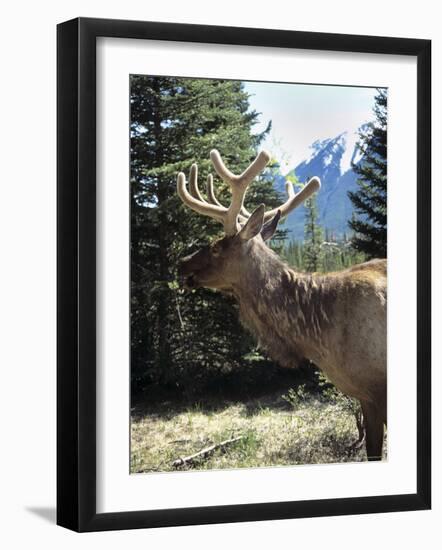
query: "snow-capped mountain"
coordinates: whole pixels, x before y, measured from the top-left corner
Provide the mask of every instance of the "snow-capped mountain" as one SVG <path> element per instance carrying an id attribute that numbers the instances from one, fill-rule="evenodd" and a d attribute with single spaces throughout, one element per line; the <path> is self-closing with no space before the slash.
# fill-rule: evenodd
<path id="1" fill-rule="evenodd" d="M 347 221 L 352 217 L 353 207 L 347 192 L 357 190 L 356 177 L 351 164 L 360 162 L 360 153 L 356 146 L 359 137 L 358 133 L 364 126 L 355 131 L 344 132 L 333 138 L 315 141 L 310 147 L 311 155 L 286 175 L 295 175 L 301 183 L 316 175 L 321 179 L 321 188 L 317 195 L 319 222 L 322 227 L 326 228 L 338 238 L 349 232 Z M 290 214 L 283 228 L 291 230 L 288 238 L 302 240 L 304 235 L 305 207 L 299 207 Z M 279 192 L 284 192 L 285 177 L 280 176 L 274 184 Z"/>

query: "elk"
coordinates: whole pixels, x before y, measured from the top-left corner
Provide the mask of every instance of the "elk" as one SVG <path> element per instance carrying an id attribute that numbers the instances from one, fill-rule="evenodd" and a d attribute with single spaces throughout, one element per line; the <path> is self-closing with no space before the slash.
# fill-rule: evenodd
<path id="1" fill-rule="evenodd" d="M 296 367 L 303 359 L 308 359 L 318 366 L 333 384 L 345 394 L 359 400 L 363 413 L 367 456 L 369 460 L 381 460 L 386 412 L 386 303 L 387 297 L 386 260 L 372 260 L 338 272 L 325 274 L 296 272 L 283 262 L 266 244 L 276 231 L 278 222 L 320 188 L 320 180 L 315 176 L 296 194 L 291 183 L 286 182 L 287 200 L 279 207 L 265 212 L 265 205 L 261 204 L 250 214 L 244 206 L 244 199 L 248 186 L 264 170 L 270 159 L 267 151 L 262 151 L 242 174 L 236 176 L 225 165 L 217 150 L 211 150 L 210 157 L 216 173 L 230 187 L 232 198 L 227 209 L 215 197 L 212 175 L 207 178 L 207 200 L 203 197 L 198 186 L 198 172 L 196 163 L 191 166 L 188 188 L 184 173 L 179 173 L 177 179 L 177 192 L 183 203 L 198 213 L 212 218 L 223 224 L 225 236 L 181 260 L 178 270 L 179 278 L 184 288 L 193 289 L 200 287 L 215 289 L 234 296 L 239 304 L 241 322 L 256 336 L 261 347 L 283 367 Z"/>

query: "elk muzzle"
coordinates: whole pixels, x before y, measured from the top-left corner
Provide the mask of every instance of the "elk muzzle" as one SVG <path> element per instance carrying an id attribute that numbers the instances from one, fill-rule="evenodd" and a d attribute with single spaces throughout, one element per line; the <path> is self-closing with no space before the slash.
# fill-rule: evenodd
<path id="1" fill-rule="evenodd" d="M 202 286 L 202 282 L 204 279 L 204 273 L 210 266 L 210 256 L 209 247 L 203 247 L 203 248 L 190 255 L 187 256 L 181 259 L 178 268 L 178 278 L 180 286 L 187 289 L 193 289 Z"/>

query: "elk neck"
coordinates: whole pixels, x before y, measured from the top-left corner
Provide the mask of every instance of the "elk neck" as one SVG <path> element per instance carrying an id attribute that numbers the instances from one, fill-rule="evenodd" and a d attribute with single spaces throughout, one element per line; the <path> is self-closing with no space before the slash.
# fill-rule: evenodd
<path id="1" fill-rule="evenodd" d="M 260 239 L 254 239 L 250 244 L 246 260 L 242 266 L 241 273 L 232 291 L 239 302 L 241 322 L 258 338 L 260 346 L 264 348 L 273 359 L 288 367 L 296 366 L 305 357 L 319 364 L 328 356 L 328 330 L 332 325 L 333 311 L 336 298 L 336 289 L 327 276 L 299 273 L 289 267 Z"/>

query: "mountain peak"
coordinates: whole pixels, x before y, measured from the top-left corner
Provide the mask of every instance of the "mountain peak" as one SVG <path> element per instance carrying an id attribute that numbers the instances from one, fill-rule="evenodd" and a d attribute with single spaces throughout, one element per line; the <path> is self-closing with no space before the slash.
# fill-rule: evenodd
<path id="1" fill-rule="evenodd" d="M 334 137 L 316 140 L 310 145 L 310 156 L 297 165 L 288 175 L 295 175 L 300 182 L 304 182 L 314 176 L 321 178 L 322 186 L 317 198 L 319 222 L 323 227 L 329 229 L 339 236 L 349 231 L 348 223 L 353 211 L 353 207 L 347 192 L 356 190 L 356 175 L 351 167 L 353 163 L 357 164 L 361 158 L 361 154 L 357 146 L 360 131 L 364 131 L 368 125 L 364 124 L 354 131 L 350 130 L 344 131 Z M 292 231 L 292 239 L 303 240 L 305 208 L 301 206 L 289 216 L 285 226 Z M 280 177 L 275 183 L 276 188 L 283 193 L 284 187 L 284 178 Z"/>
<path id="2" fill-rule="evenodd" d="M 311 153 L 309 157 L 294 168 L 292 172 L 297 172 L 302 171 L 308 166 L 312 168 L 316 165 L 322 164 L 323 169 L 333 165 L 339 170 L 341 176 L 352 168 L 352 163 L 359 163 L 361 156 L 360 152 L 356 145 L 359 139 L 359 133 L 365 125 L 363 125 L 355 131 L 344 131 L 333 138 L 329 138 L 314 141 L 310 147 Z"/>

